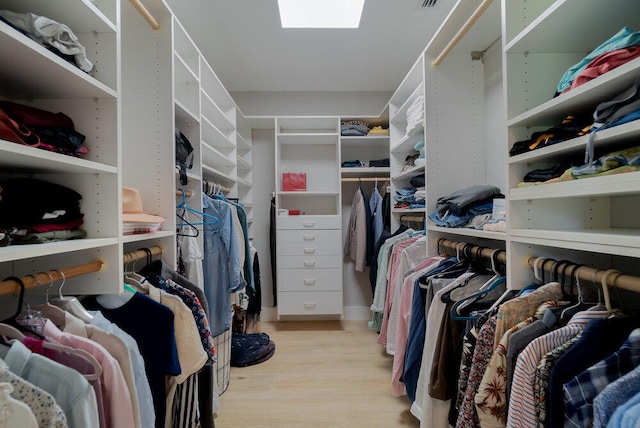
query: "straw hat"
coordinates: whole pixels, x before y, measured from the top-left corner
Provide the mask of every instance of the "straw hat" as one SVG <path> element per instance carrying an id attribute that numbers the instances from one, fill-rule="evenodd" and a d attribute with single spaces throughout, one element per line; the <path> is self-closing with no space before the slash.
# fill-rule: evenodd
<path id="1" fill-rule="evenodd" d="M 142 202 L 140 194 L 138 190 L 133 188 L 123 187 L 122 190 L 123 222 L 154 223 L 160 223 L 166 221 L 166 218 L 159 216 L 145 213 L 142 208 Z"/>

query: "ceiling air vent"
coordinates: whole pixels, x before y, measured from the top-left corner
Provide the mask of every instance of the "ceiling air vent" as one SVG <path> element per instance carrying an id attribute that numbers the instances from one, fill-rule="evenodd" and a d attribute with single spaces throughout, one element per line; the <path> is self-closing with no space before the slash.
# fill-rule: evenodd
<path id="1" fill-rule="evenodd" d="M 418 8 L 420 9 L 425 8 L 431 8 L 436 6 L 437 0 L 419 0 L 417 7 Z"/>

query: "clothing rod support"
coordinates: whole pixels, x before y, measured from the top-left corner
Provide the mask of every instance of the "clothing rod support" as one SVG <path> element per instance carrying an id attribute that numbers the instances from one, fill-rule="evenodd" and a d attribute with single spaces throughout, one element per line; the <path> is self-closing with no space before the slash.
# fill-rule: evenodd
<path id="1" fill-rule="evenodd" d="M 484 0 L 467 20 L 440 53 L 432 62 L 432 67 L 438 67 L 446 57 L 457 44 L 482 15 L 491 4 L 493 0 Z"/>
<path id="2" fill-rule="evenodd" d="M 84 264 L 57 270 L 49 270 L 48 274 L 43 272 L 31 275 L 21 277 L 21 279 L 27 289 L 51 284 L 51 279 L 56 282 L 90 273 L 103 271 L 107 265 L 106 261 L 100 260 L 95 261 Z M 20 286 L 16 281 L 10 280 L 0 282 L 0 295 L 7 295 L 20 291 Z"/>
<path id="3" fill-rule="evenodd" d="M 160 30 L 161 26 L 158 21 L 154 18 L 145 6 L 138 0 L 129 0 L 132 5 L 145 20 L 150 26 L 154 30 Z"/>
<path id="4" fill-rule="evenodd" d="M 123 263 L 130 263 L 138 260 L 143 259 L 148 257 L 148 253 L 143 250 L 139 250 L 123 254 Z M 165 250 L 163 246 L 154 246 L 147 248 L 150 252 L 151 255 L 159 255 L 163 254 Z"/>

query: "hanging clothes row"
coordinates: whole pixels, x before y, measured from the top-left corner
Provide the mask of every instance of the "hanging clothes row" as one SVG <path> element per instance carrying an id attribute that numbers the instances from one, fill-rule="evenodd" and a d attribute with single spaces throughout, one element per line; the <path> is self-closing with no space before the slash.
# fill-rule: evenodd
<path id="1" fill-rule="evenodd" d="M 442 240 L 438 244 L 438 255 L 425 258 L 411 255 L 412 249 L 419 249 L 419 239 L 411 241 L 411 232 L 403 231 L 387 241 L 389 245 L 381 255 L 381 266 L 392 266 L 379 271 L 372 311 L 382 313 L 382 321 L 379 325 L 374 315 L 370 327 L 380 330 L 379 341 L 393 357 L 392 390 L 393 395 L 407 395 L 412 403 L 411 412 L 420 419 L 422 427 L 445 426 L 465 427 L 606 426 L 609 420 L 618 420 L 638 410 L 640 365 L 640 318 L 633 308 L 617 309 L 609 296 L 609 286 L 640 293 L 640 279 L 612 270 L 597 270 L 566 261 L 531 258 L 528 262 L 535 270 L 537 281 L 532 284 L 512 284 L 517 290 L 506 290 L 505 253 L 503 249 L 494 249 Z M 585 285 L 598 284 L 597 290 Z"/>
<path id="2" fill-rule="evenodd" d="M 153 261 L 154 248 L 140 250 L 125 255 L 125 291 L 118 295 L 89 296 L 82 303 L 96 315 L 104 318 L 131 336 L 139 348 L 148 382 L 153 415 L 146 415 L 143 422 L 148 425 L 147 418 L 155 419 L 154 427 L 179 427 L 214 426 L 212 414 L 218 399 L 214 388 L 215 382 L 212 366 L 216 357 L 209 321 L 209 308 L 205 293 L 200 287 L 174 271 L 161 260 Z M 133 270 L 138 260 L 146 261 L 141 269 Z M 153 319 L 153 329 L 149 328 L 143 319 Z"/>
<path id="3" fill-rule="evenodd" d="M 373 188 L 369 197 L 365 192 L 360 184 L 361 179 L 358 179 L 359 184 L 353 196 L 350 217 L 344 247 L 344 253 L 350 257 L 355 263 L 354 270 L 363 272 L 366 266 L 372 266 L 374 247 L 383 234 L 385 228 L 389 231 L 390 213 L 390 200 L 388 194 L 385 190 L 384 195 L 378 190 L 377 183 Z"/>

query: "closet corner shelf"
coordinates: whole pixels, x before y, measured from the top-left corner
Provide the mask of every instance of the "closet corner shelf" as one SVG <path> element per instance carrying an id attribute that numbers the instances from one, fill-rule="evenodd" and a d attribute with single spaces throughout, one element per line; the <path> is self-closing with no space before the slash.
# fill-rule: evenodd
<path id="1" fill-rule="evenodd" d="M 199 123 L 199 117 L 195 113 L 179 100 L 175 99 L 174 103 L 175 105 L 175 114 L 176 118 L 181 122 L 186 122 Z"/>
<path id="2" fill-rule="evenodd" d="M 390 167 L 364 167 L 362 168 L 341 168 L 340 170 L 342 177 L 373 177 L 378 176 L 382 180 L 388 179 L 390 172 Z"/>
<path id="3" fill-rule="evenodd" d="M 9 98 L 26 98 L 25 94 L 29 97 L 47 98 L 84 99 L 90 98 L 107 99 L 117 99 L 117 91 L 111 88 L 63 59 L 3 22 L 0 22 L 0 52 L 20 52 L 19 56 L 3 65 L 2 76 L 11 76 L 11 85 L 5 87 L 3 95 Z M 46 74 L 47 78 L 43 80 L 42 75 Z M 53 86 L 51 82 L 57 82 Z"/>
<path id="4" fill-rule="evenodd" d="M 239 186 L 246 187 L 252 187 L 252 183 L 249 181 L 238 177 L 237 179 L 237 183 Z"/>
<path id="5" fill-rule="evenodd" d="M 336 132 L 327 132 L 315 133 L 309 132 L 311 133 L 278 133 L 277 138 L 277 142 L 280 144 L 307 144 L 311 145 L 320 144 L 324 144 L 333 145 L 338 143 L 339 134 Z"/>
<path id="6" fill-rule="evenodd" d="M 66 253 L 74 251 L 81 251 L 105 247 L 118 244 L 118 238 L 88 238 L 84 239 L 54 242 L 42 244 L 18 245 L 12 245 L 0 248 L 0 262 L 20 260 Z"/>
<path id="7" fill-rule="evenodd" d="M 410 178 L 414 176 L 414 174 L 419 174 L 424 173 L 425 169 L 425 165 L 419 165 L 410 168 L 390 178 L 393 180 L 398 180 L 403 179 Z"/>
<path id="8" fill-rule="evenodd" d="M 174 51 L 174 56 L 189 74 L 191 78 L 197 82 L 199 81 L 199 78 L 196 72 L 193 70 L 188 61 L 186 61 L 180 53 L 176 51 Z"/>
<path id="9" fill-rule="evenodd" d="M 75 157 L 26 146 L 4 140 L 0 140 L 0 166 L 16 169 L 27 168 L 32 172 L 78 173 L 104 173 L 117 174 L 117 167 L 103 164 L 85 159 Z"/>
<path id="10" fill-rule="evenodd" d="M 512 228 L 509 233 L 510 241 L 514 242 L 592 252 L 631 257 L 640 257 L 640 229 L 584 229 L 564 230 L 516 229 Z"/>
<path id="11" fill-rule="evenodd" d="M 509 195 L 511 201 L 520 201 L 534 199 L 543 199 L 576 197 L 617 196 L 629 194 L 640 194 L 640 171 L 637 171 L 607 176 L 587 178 L 557 183 L 542 184 L 523 188 L 512 188 Z"/>
<path id="12" fill-rule="evenodd" d="M 171 237 L 175 236 L 175 233 L 171 231 L 160 231 L 156 232 L 141 234 L 129 235 L 125 235 L 121 238 L 123 243 L 129 243 L 143 241 L 151 239 L 156 239 L 166 237 Z"/>
<path id="13" fill-rule="evenodd" d="M 391 213 L 398 216 L 405 214 L 417 214 L 415 213 L 425 214 L 425 208 L 404 209 L 396 209 L 392 208 Z"/>
<path id="14" fill-rule="evenodd" d="M 79 2 L 76 0 L 59 0 L 53 3 L 49 2 L 43 2 L 36 0 L 13 0 L 13 3 L 3 2 L 3 8 L 11 10 L 17 10 L 12 4 L 20 4 L 26 10 L 37 11 L 37 15 L 46 16 L 59 22 L 63 22 L 77 33 L 89 33 L 94 31 L 105 33 L 116 33 L 116 28 L 115 19 L 109 19 L 94 3 L 88 2 Z M 115 6 L 113 12 L 115 15 Z"/>
<path id="15" fill-rule="evenodd" d="M 203 164 L 202 167 L 203 174 L 203 178 L 213 181 L 217 182 L 224 185 L 235 182 L 235 177 L 230 174 L 226 173 L 207 165 Z"/>
<path id="16" fill-rule="evenodd" d="M 370 134 L 363 136 L 342 136 L 340 137 L 343 147 L 347 146 L 357 148 L 384 147 L 389 148 L 390 135 L 375 135 Z"/>
<path id="17" fill-rule="evenodd" d="M 427 230 L 433 232 L 450 234 L 464 236 L 489 239 L 502 241 L 506 241 L 506 233 L 502 232 L 488 231 L 469 228 L 451 228 L 441 227 L 430 224 L 427 225 Z"/>
<path id="18" fill-rule="evenodd" d="M 420 83 L 412 92 L 403 102 L 401 106 L 393 113 L 391 119 L 390 117 L 390 122 L 397 123 L 406 123 L 406 113 L 410 104 L 415 100 L 418 96 L 423 95 L 424 89 L 424 83 L 421 81 Z"/>
<path id="19" fill-rule="evenodd" d="M 510 157 L 508 162 L 513 165 L 518 164 L 527 164 L 539 160 L 550 161 L 584 153 L 585 148 L 589 135 L 579 137 L 558 143 L 551 146 L 514 156 Z M 640 120 L 630 122 L 596 132 L 594 136 L 594 142 L 599 149 L 603 149 L 608 146 L 622 141 L 640 138 Z"/>
<path id="20" fill-rule="evenodd" d="M 406 134 L 389 150 L 393 153 L 403 152 L 410 151 L 416 151 L 413 148 L 420 140 L 424 135 L 424 125 L 418 129 L 413 132 Z M 420 121 L 423 123 L 425 121 Z"/>
<path id="21" fill-rule="evenodd" d="M 606 100 L 626 89 L 633 83 L 640 69 L 640 58 L 636 58 L 570 91 L 543 103 L 509 119 L 507 123 L 509 127 L 540 126 L 552 126 L 558 123 L 574 111 L 584 110 L 585 105 L 596 104 Z"/>

